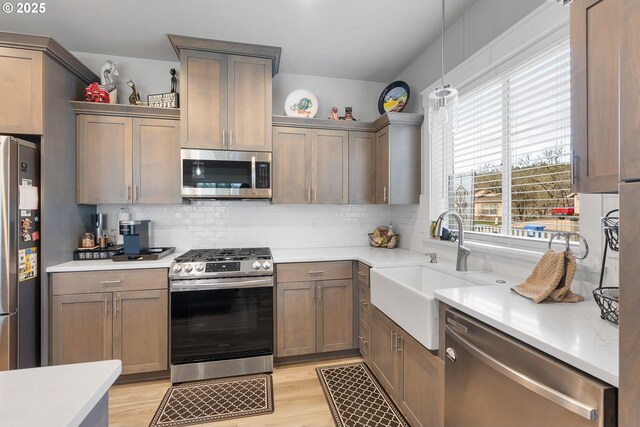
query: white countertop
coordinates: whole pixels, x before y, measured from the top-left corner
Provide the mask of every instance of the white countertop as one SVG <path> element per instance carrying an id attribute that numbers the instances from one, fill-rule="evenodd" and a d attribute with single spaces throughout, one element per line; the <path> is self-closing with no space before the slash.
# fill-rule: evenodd
<path id="1" fill-rule="evenodd" d="M 619 332 L 616 326 L 600 318 L 600 310 L 592 298 L 575 304 L 546 302 L 538 304 L 511 291 L 509 285 L 484 286 L 436 290 L 435 295 L 439 300 L 475 318 L 579 369 L 614 386 L 618 387 L 619 369 L 618 357 L 619 351 Z"/>
<path id="2" fill-rule="evenodd" d="M 109 259 L 105 260 L 93 260 L 71 261 L 51 266 L 46 269 L 46 273 L 73 272 L 108 270 L 140 269 L 159 268 L 169 268 L 173 260 L 184 252 L 174 252 L 163 257 L 158 260 L 132 261 L 126 261 L 116 262 Z"/>
<path id="3" fill-rule="evenodd" d="M 393 249 L 366 247 L 339 247 L 337 248 L 319 248 L 297 249 L 272 249 L 274 263 L 306 262 L 323 261 L 356 260 L 367 264 L 372 267 L 386 267 L 423 264 L 427 259 L 424 254 L 398 248 Z"/>
<path id="4" fill-rule="evenodd" d="M 121 360 L 110 360 L 106 361 L 7 371 L 0 373 L 0 424 L 4 426 L 19 427 L 74 427 L 81 423 L 101 399 L 121 373 Z"/>

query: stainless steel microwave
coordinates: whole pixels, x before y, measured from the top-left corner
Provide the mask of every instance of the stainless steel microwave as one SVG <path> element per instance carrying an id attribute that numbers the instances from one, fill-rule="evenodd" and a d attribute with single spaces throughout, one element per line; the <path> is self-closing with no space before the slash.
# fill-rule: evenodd
<path id="1" fill-rule="evenodd" d="M 182 198 L 205 198 L 268 199 L 272 198 L 271 177 L 272 154 L 267 152 L 251 152 L 195 149 L 181 149 Z"/>

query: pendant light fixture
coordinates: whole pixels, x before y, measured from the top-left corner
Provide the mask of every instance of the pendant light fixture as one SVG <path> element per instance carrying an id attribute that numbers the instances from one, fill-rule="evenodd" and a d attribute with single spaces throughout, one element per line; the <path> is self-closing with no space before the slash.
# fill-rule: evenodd
<path id="1" fill-rule="evenodd" d="M 447 131 L 454 132 L 457 120 L 458 100 L 458 91 L 445 83 L 445 65 L 444 61 L 445 41 L 445 0 L 442 0 L 442 18 L 441 41 L 441 84 L 437 87 L 429 95 L 429 129 L 431 133 L 438 127 L 442 126 L 442 131 Z"/>

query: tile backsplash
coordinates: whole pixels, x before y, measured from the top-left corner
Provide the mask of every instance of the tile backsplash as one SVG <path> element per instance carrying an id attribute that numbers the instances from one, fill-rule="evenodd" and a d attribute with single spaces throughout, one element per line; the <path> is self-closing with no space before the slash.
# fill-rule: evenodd
<path id="1" fill-rule="evenodd" d="M 388 225 L 391 217 L 391 207 L 379 205 L 348 205 L 344 206 L 306 205 L 274 205 L 264 201 L 215 201 L 208 200 L 179 205 L 98 205 L 98 212 L 105 213 L 109 230 L 117 230 L 118 217 L 121 207 L 130 213 L 131 219 L 151 219 L 150 245 L 155 246 L 174 246 L 180 251 L 195 248 L 268 246 L 276 248 L 336 247 L 368 245 L 368 232 L 380 225 Z"/>

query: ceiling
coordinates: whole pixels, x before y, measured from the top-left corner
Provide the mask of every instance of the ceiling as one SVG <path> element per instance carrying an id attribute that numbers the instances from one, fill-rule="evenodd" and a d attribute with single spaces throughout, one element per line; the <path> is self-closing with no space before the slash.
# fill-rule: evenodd
<path id="1" fill-rule="evenodd" d="M 392 80 L 423 51 L 440 36 L 441 0 L 173 0 L 115 0 L 109 1 L 57 0 L 46 4 L 46 13 L 39 15 L 0 14 L 0 31 L 52 36 L 69 50 L 132 57 L 176 61 L 177 57 L 166 37 L 167 33 L 222 40 L 278 46 L 282 47 L 280 72 L 383 82 Z M 447 0 L 447 24 L 453 22 L 474 0 Z"/>

